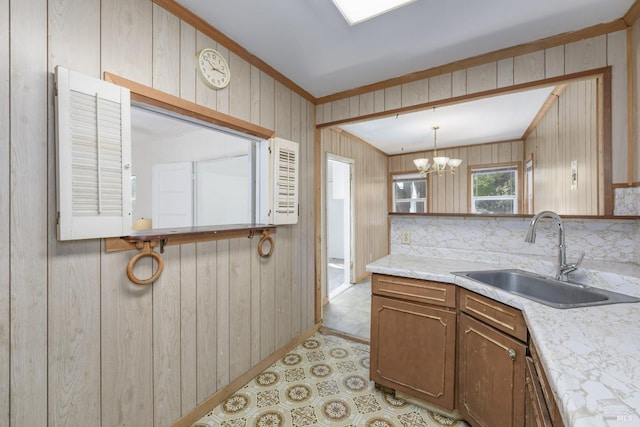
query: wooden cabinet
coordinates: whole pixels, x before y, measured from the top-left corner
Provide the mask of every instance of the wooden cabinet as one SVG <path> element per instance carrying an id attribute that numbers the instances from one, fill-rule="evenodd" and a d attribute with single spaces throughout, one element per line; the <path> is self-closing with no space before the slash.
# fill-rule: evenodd
<path id="1" fill-rule="evenodd" d="M 370 377 L 376 383 L 451 410 L 454 406 L 456 317 L 455 306 L 455 286 L 449 284 L 379 275 L 372 276 L 371 353 Z"/>
<path id="2" fill-rule="evenodd" d="M 457 408 L 465 420 L 475 427 L 516 426 L 524 426 L 526 348 L 526 327 L 520 311 L 460 288 L 459 293 L 459 302 L 457 364 Z"/>
<path id="3" fill-rule="evenodd" d="M 526 403 L 527 401 L 526 415 L 527 421 L 526 426 L 560 427 L 564 426 L 560 411 L 550 387 L 545 371 L 541 364 L 537 350 L 533 342 L 529 339 L 529 352 L 527 374 L 527 390 Z"/>

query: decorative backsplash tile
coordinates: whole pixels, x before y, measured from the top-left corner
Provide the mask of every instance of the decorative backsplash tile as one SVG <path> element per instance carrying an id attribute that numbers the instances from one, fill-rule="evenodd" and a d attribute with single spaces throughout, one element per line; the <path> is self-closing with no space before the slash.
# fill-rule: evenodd
<path id="1" fill-rule="evenodd" d="M 629 188 L 615 188 L 615 202 L 614 215 L 630 215 L 635 216 L 640 215 L 640 187 L 633 187 Z"/>
<path id="2" fill-rule="evenodd" d="M 522 256 L 522 263 L 536 262 L 531 256 L 552 259 L 557 256 L 558 238 L 558 227 L 554 221 L 543 220 L 537 224 L 536 243 L 530 244 L 524 241 L 529 225 L 529 219 L 454 217 L 415 217 L 393 216 L 391 222 L 390 254 L 397 254 L 451 258 L 463 257 L 467 259 L 490 260 L 506 257 L 513 261 L 514 257 Z M 567 261 L 575 262 L 584 251 L 586 260 L 628 263 L 640 263 L 640 220 L 634 219 L 564 219 Z M 410 243 L 401 243 L 402 233 L 409 235 Z"/>

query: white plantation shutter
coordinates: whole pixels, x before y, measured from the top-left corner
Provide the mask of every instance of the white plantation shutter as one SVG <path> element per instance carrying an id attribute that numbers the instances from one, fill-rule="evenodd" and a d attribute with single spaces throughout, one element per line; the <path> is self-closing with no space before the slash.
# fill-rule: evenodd
<path id="1" fill-rule="evenodd" d="M 270 190 L 268 195 L 269 211 L 268 222 L 272 224 L 296 224 L 298 221 L 298 179 L 299 157 L 299 147 L 298 143 L 278 138 L 273 138 L 269 140 L 269 165 L 270 173 L 269 186 Z"/>
<path id="2" fill-rule="evenodd" d="M 129 90 L 107 82 L 80 74 L 58 66 L 56 70 L 56 115 L 58 240 L 69 240 L 123 236 L 131 233 L 131 174 L 130 97 Z"/>

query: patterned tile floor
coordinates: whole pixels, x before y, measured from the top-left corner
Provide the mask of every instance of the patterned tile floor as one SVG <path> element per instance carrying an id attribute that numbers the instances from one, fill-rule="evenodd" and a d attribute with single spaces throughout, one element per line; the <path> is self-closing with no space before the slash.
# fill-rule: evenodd
<path id="1" fill-rule="evenodd" d="M 464 422 L 441 416 L 376 389 L 369 379 L 369 346 L 337 336 L 316 333 L 268 368 L 194 424 L 192 427 L 210 427 L 217 426 L 240 427 L 319 426 L 414 427 L 467 426 Z"/>

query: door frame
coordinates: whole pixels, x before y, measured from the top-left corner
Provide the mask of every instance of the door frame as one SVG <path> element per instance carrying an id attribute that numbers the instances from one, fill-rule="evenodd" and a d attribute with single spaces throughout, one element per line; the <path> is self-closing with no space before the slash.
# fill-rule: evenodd
<path id="1" fill-rule="evenodd" d="M 321 234 L 321 266 L 322 270 L 321 277 L 320 299 L 319 304 L 322 309 L 324 302 L 328 295 L 327 268 L 328 268 L 327 245 L 327 216 L 326 212 L 327 206 L 327 178 L 328 164 L 329 160 L 336 161 L 348 164 L 350 169 L 349 202 L 350 206 L 349 219 L 349 246 L 350 266 L 344 265 L 349 268 L 349 283 L 355 283 L 355 271 L 353 267 L 355 259 L 355 242 L 354 221 L 355 199 L 354 195 L 355 185 L 354 179 L 355 175 L 354 171 L 355 163 L 353 159 L 334 154 L 326 151 L 322 162 L 321 185 Z"/>

